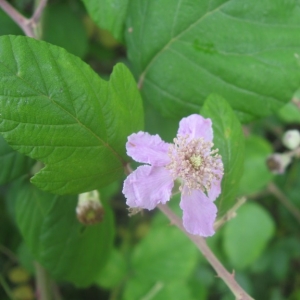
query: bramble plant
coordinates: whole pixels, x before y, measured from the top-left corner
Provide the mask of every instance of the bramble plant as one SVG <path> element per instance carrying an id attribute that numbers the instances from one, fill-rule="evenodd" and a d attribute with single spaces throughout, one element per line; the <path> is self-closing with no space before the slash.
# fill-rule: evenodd
<path id="1" fill-rule="evenodd" d="M 300 286 L 297 272 L 300 262 L 299 224 L 300 220 L 300 91 L 300 18 L 299 1 L 191 0 L 113 0 L 71 0 L 0 0 L 0 208 L 0 298 L 16 300 L 107 299 L 134 300 L 199 300 L 300 299 Z"/>

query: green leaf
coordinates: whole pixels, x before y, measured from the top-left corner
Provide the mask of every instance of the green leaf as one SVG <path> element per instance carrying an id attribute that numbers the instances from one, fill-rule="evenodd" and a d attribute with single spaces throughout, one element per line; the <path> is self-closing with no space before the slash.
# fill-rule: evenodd
<path id="1" fill-rule="evenodd" d="M 141 129 L 143 125 L 143 115 L 141 99 L 132 76 L 126 67 L 120 63 L 116 65 L 109 82 L 100 79 L 89 66 L 76 57 L 68 53 L 63 49 L 47 43 L 24 37 L 5 36 L 0 38 L 0 131 L 9 144 L 16 150 L 44 163 L 47 166 L 34 176 L 32 180 L 39 188 L 59 194 L 78 193 L 95 189 L 113 182 L 123 174 L 123 168 L 128 159 L 125 152 L 125 145 L 128 135 Z"/>
<path id="2" fill-rule="evenodd" d="M 175 281 L 166 283 L 159 281 L 148 282 L 143 280 L 141 277 L 136 277 L 127 282 L 122 300 L 131 300 L 135 299 L 152 300 L 164 300 L 168 299 L 177 300 L 187 299 L 190 300 L 194 300 L 189 289 L 187 285 L 181 281 Z"/>
<path id="3" fill-rule="evenodd" d="M 73 11 L 71 6 L 64 3 L 57 3 L 55 4 L 47 5 L 43 16 L 43 33 L 42 39 L 45 41 L 64 48 L 69 52 L 80 57 L 84 57 L 87 52 L 88 48 L 88 40 L 87 33 L 82 20 L 81 16 L 77 14 Z"/>
<path id="4" fill-rule="evenodd" d="M 122 279 L 124 279 L 127 273 L 127 265 L 124 257 L 118 250 L 114 249 L 113 250 L 107 263 L 98 275 L 96 279 L 96 283 L 103 287 L 107 289 L 111 289 L 115 287 L 119 284 L 121 283 Z"/>
<path id="5" fill-rule="evenodd" d="M 0 184 L 4 184 L 9 182 L 19 177 L 24 174 L 29 173 L 30 169 L 34 163 L 33 160 L 17 152 L 10 147 L 3 138 L 4 137 L 0 136 L 0 163 L 1 167 L 0 172 Z"/>
<path id="6" fill-rule="evenodd" d="M 183 280 L 190 275 L 197 261 L 198 256 L 198 252 L 195 246 L 189 242 L 187 237 L 182 234 L 177 228 L 172 228 L 168 226 L 157 226 L 151 230 L 147 236 L 135 247 L 132 257 L 132 268 L 134 269 L 134 273 L 137 277 L 141 277 L 146 281 L 151 281 L 155 282 L 157 281 L 170 282 L 178 280 Z"/>
<path id="7" fill-rule="evenodd" d="M 272 146 L 264 139 L 258 136 L 251 136 L 246 139 L 245 147 L 245 151 L 244 172 L 241 178 L 238 194 L 241 195 L 246 195 L 251 194 L 257 192 L 266 186 L 274 177 L 267 167 L 266 162 L 267 157 L 273 152 Z M 259 173 L 259 179 L 257 178 Z"/>
<path id="8" fill-rule="evenodd" d="M 211 95 L 205 102 L 201 111 L 202 116 L 212 119 L 214 137 L 213 141 L 216 149 L 217 147 L 221 155 L 224 166 L 224 174 L 221 187 L 222 191 L 216 202 L 218 209 L 218 217 L 222 216 L 226 211 L 234 205 L 234 203 L 240 179 L 243 171 L 244 155 L 244 136 L 242 130 L 241 125 L 233 111 L 226 101 L 223 98 L 216 95 Z"/>
<path id="9" fill-rule="evenodd" d="M 131 260 L 131 265 L 133 276 L 128 279 L 123 296 L 122 300 L 137 299 L 153 299 L 157 300 L 172 299 L 176 300 L 187 299 L 193 299 L 187 282 L 196 266 L 200 254 L 194 245 L 175 227 L 170 227 L 167 219 L 162 214 L 158 214 L 154 217 L 150 232 L 135 248 Z"/>
<path id="10" fill-rule="evenodd" d="M 300 109 L 293 102 L 289 102 L 289 103 L 282 107 L 277 113 L 278 117 L 285 123 L 300 123 Z"/>
<path id="11" fill-rule="evenodd" d="M 227 99 L 242 121 L 248 121 L 256 117 L 266 116 L 273 113 L 290 100 L 294 92 L 299 87 L 300 75 L 299 68 L 300 38 L 299 27 L 300 11 L 296 2 L 262 0 L 253 3 L 236 0 L 201 1 L 187 0 L 163 0 L 159 1 L 145 0 L 131 0 L 129 6 L 126 27 L 126 36 L 129 58 L 133 65 L 145 98 L 158 108 L 164 115 L 181 117 L 191 113 L 197 112 L 209 94 L 216 93 Z"/>
<path id="12" fill-rule="evenodd" d="M 13 200 L 15 209 L 16 222 L 29 249 L 33 255 L 49 272 L 53 277 L 59 280 L 66 280 L 71 282 L 78 286 L 86 286 L 93 283 L 99 272 L 106 262 L 112 248 L 114 234 L 113 219 L 112 212 L 106 202 L 102 200 L 105 212 L 104 219 L 100 224 L 89 226 L 84 226 L 77 220 L 75 211 L 77 203 L 77 196 L 60 196 L 54 195 L 41 191 L 31 184 L 25 179 L 17 182 L 12 188 L 19 191 Z"/>
<path id="13" fill-rule="evenodd" d="M 247 203 L 238 210 L 237 216 L 228 223 L 224 229 L 224 239 L 223 244 L 224 250 L 228 257 L 231 263 L 233 268 L 239 269 L 243 269 L 252 264 L 262 253 L 271 238 L 274 234 L 275 228 L 274 222 L 267 211 L 257 204 L 253 203 Z"/>
<path id="14" fill-rule="evenodd" d="M 129 0 L 83 0 L 83 4 L 84 3 L 88 12 L 91 17 L 100 28 L 106 29 L 112 33 L 112 35 L 118 40 L 122 42 L 124 33 L 124 25 L 127 9 L 128 4 Z"/>

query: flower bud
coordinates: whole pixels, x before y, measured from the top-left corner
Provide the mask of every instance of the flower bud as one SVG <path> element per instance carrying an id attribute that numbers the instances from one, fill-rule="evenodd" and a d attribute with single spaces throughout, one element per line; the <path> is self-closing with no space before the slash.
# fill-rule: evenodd
<path id="1" fill-rule="evenodd" d="M 92 225 L 101 222 L 103 218 L 104 214 L 104 210 L 100 200 L 100 196 L 97 190 L 96 190 L 80 194 L 79 196 L 78 203 L 76 209 L 77 218 L 82 224 L 87 225 Z"/>
<path id="2" fill-rule="evenodd" d="M 275 153 L 268 157 L 266 162 L 269 169 L 273 174 L 281 174 L 285 172 L 286 167 L 290 164 L 291 160 L 291 158 L 289 155 L 285 154 L 284 154 Z"/>
<path id="3" fill-rule="evenodd" d="M 284 146 L 291 150 L 293 150 L 297 148 L 300 144 L 300 134 L 298 130 L 287 130 L 283 136 L 282 141 L 282 142 Z"/>

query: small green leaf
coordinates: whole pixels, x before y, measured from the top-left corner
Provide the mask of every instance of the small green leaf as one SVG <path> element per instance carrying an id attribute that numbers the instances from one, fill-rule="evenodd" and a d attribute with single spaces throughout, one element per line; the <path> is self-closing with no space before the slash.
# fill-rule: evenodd
<path id="1" fill-rule="evenodd" d="M 261 255 L 275 231 L 275 225 L 273 220 L 265 209 L 254 203 L 247 203 L 238 210 L 237 216 L 228 223 L 224 229 L 224 239 L 223 244 L 224 250 L 234 268 L 239 269 L 243 269 L 250 265 Z"/>
<path id="2" fill-rule="evenodd" d="M 43 24 L 42 39 L 47 42 L 65 48 L 69 52 L 80 57 L 84 57 L 87 52 L 88 48 L 88 41 L 87 32 L 84 26 L 81 16 L 73 11 L 71 6 L 64 3 L 58 3 L 52 4 L 46 6 L 43 17 Z"/>
<path id="3" fill-rule="evenodd" d="M 272 147 L 266 140 L 258 136 L 251 136 L 246 139 L 245 144 L 245 151 L 244 172 L 241 178 L 238 194 L 243 196 L 249 194 L 254 193 L 265 187 L 267 183 L 271 181 L 273 177 L 272 173 L 268 169 L 266 163 L 267 157 L 273 152 Z M 259 175 L 259 180 L 257 179 Z"/>
<path id="4" fill-rule="evenodd" d="M 95 22 L 100 28 L 106 29 L 112 33 L 112 34 L 117 40 L 122 41 L 124 33 L 124 25 L 127 9 L 128 4 L 129 0 L 83 0 L 84 3 L 89 14 Z"/>
<path id="5" fill-rule="evenodd" d="M 47 43 L 24 37 L 5 36 L 0 38 L 0 131 L 9 144 L 16 150 L 44 163 L 47 166 L 33 177 L 32 182 L 41 189 L 59 194 L 78 193 L 99 188 L 112 182 L 122 176 L 124 165 L 128 159 L 125 152 L 125 145 L 128 135 L 143 128 L 143 115 L 141 99 L 134 80 L 127 68 L 121 64 L 116 65 L 109 82 L 100 79 L 92 69 L 78 58 L 68 53 L 63 49 Z"/>
<path id="6" fill-rule="evenodd" d="M 91 226 L 84 226 L 77 220 L 75 211 L 77 203 L 77 196 L 60 196 L 49 194 L 38 189 L 27 181 L 27 179 L 23 179 L 16 183 L 12 188 L 19 190 L 14 195 L 14 205 L 16 222 L 27 245 L 36 260 L 40 262 L 49 272 L 56 279 L 69 281 L 78 286 L 86 286 L 92 284 L 96 279 L 98 274 L 108 259 L 113 243 L 114 231 L 112 211 L 106 203 L 104 198 L 102 202 L 105 212 L 104 219 L 101 223 Z"/>
<path id="7" fill-rule="evenodd" d="M 133 66 L 144 96 L 166 116 L 175 117 L 182 117 L 192 113 L 197 113 L 210 93 L 217 93 L 226 99 L 242 121 L 248 121 L 254 118 L 272 114 L 291 99 L 300 82 L 299 60 L 300 46 L 299 24 L 300 14 L 298 2 L 281 0 L 276 1 L 264 0 L 252 2 L 237 0 L 220 0 L 216 1 L 206 0 L 197 1 L 191 0 L 132 0 L 129 5 L 126 26 L 126 38 L 129 58 Z"/>
<path id="8" fill-rule="evenodd" d="M 202 116 L 212 119 L 215 149 L 218 148 L 221 155 L 224 166 L 224 175 L 222 181 L 222 191 L 216 202 L 219 211 L 218 214 L 220 218 L 229 208 L 233 206 L 235 199 L 239 182 L 243 171 L 244 155 L 244 137 L 240 123 L 233 111 L 226 101 L 222 98 L 216 95 L 211 95 L 205 102 L 201 111 Z"/>
<path id="9" fill-rule="evenodd" d="M 19 177 L 24 174 L 29 173 L 30 169 L 33 165 L 34 161 L 28 157 L 25 156 L 12 149 L 5 141 L 1 135 L 0 137 L 0 163 L 1 167 L 0 172 L 0 184 L 4 184 L 9 182 Z"/>

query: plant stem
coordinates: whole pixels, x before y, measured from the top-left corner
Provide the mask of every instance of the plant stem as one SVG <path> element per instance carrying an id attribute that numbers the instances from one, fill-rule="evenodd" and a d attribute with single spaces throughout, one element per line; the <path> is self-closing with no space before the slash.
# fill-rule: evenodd
<path id="1" fill-rule="evenodd" d="M 32 22 L 36 24 L 39 22 L 43 11 L 47 4 L 47 0 L 40 0 L 31 18 Z"/>
<path id="2" fill-rule="evenodd" d="M 15 22 L 24 32 L 27 36 L 32 37 L 34 37 L 34 33 L 31 26 L 30 25 L 30 20 L 26 18 L 21 14 L 10 4 L 6 1 L 4 0 L 0 0 L 0 6 Z"/>
<path id="3" fill-rule="evenodd" d="M 236 212 L 240 206 L 244 204 L 246 202 L 246 198 L 244 197 L 243 197 L 239 199 L 238 200 L 235 204 L 231 209 L 227 211 L 225 215 L 214 223 L 214 227 L 215 231 L 216 231 L 227 222 L 233 218 L 236 217 Z"/>
<path id="4" fill-rule="evenodd" d="M 22 29 L 26 36 L 36 38 L 38 38 L 38 33 L 37 35 L 36 29 L 40 20 L 43 11 L 47 3 L 47 0 L 40 0 L 40 1 L 36 9 L 33 14 L 33 16 L 29 19 L 26 18 L 15 9 L 11 4 L 4 0 L 0 0 L 0 8 L 2 8 L 15 22 L 18 26 Z"/>
<path id="5" fill-rule="evenodd" d="M 280 190 L 274 183 L 270 183 L 268 186 L 268 189 L 284 206 L 296 219 L 300 224 L 300 211 Z"/>
<path id="6" fill-rule="evenodd" d="M 204 238 L 194 235 L 188 233 L 184 228 L 181 219 L 166 205 L 159 204 L 158 207 L 168 218 L 171 222 L 173 224 L 177 226 L 197 247 L 215 270 L 220 278 L 222 279 L 232 292 L 235 296 L 237 300 L 255 300 L 250 297 L 234 279 L 234 274 L 230 274 L 224 267 L 217 258 L 208 246 Z"/>
<path id="7" fill-rule="evenodd" d="M 46 270 L 37 262 L 34 263 L 34 264 L 36 272 L 36 281 L 37 299 L 40 300 L 62 300 L 62 297 L 60 293 L 59 289 L 57 285 L 51 278 L 48 274 Z"/>

